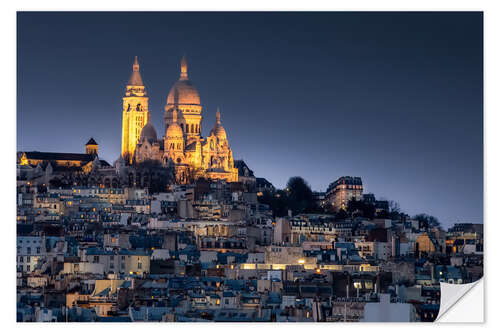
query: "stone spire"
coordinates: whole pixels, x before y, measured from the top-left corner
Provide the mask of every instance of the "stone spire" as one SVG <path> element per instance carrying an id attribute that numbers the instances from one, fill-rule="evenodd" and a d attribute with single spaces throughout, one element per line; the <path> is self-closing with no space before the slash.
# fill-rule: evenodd
<path id="1" fill-rule="evenodd" d="M 139 71 L 138 57 L 136 55 L 135 57 L 133 67 L 133 71 Z"/>
<path id="2" fill-rule="evenodd" d="M 181 65 L 180 80 L 188 80 L 188 74 L 187 61 L 185 56 L 183 56 L 181 60 Z"/>
<path id="3" fill-rule="evenodd" d="M 128 85 L 137 86 L 144 86 L 139 70 L 139 67 L 138 58 L 136 55 L 135 58 L 133 66 L 133 71 L 131 75 L 129 80 Z"/>
<path id="4" fill-rule="evenodd" d="M 219 107 L 217 107 L 216 118 L 216 122 L 219 126 L 221 123 L 221 119 L 220 121 L 221 114 L 220 116 L 220 111 Z"/>

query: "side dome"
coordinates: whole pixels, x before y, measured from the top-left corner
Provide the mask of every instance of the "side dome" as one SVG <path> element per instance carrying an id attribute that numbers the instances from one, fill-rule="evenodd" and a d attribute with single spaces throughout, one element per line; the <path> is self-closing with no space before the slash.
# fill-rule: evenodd
<path id="1" fill-rule="evenodd" d="M 178 137 L 183 138 L 183 131 L 182 129 L 177 122 L 177 112 L 175 109 L 172 113 L 172 117 L 173 121 L 167 128 L 166 133 L 166 138 Z"/>
<path id="2" fill-rule="evenodd" d="M 212 130 L 211 129 L 211 134 L 215 135 L 217 138 L 222 139 L 227 139 L 227 135 L 225 130 L 223 126 L 219 124 L 216 124 Z"/>
<path id="3" fill-rule="evenodd" d="M 221 124 L 220 116 L 220 112 L 218 108 L 217 110 L 216 117 L 216 123 L 212 130 L 211 131 L 211 135 L 215 135 L 217 138 L 225 140 L 227 139 L 227 136 L 226 132 L 224 128 Z"/>
<path id="4" fill-rule="evenodd" d="M 141 131 L 140 137 L 140 141 L 147 141 L 145 140 L 152 141 L 156 141 L 157 139 L 157 133 L 154 127 L 151 123 L 152 122 L 148 122 L 143 128 Z"/>
<path id="5" fill-rule="evenodd" d="M 166 133 L 166 137 L 183 137 L 183 131 L 181 127 L 176 123 L 172 123 L 172 124 L 168 126 Z"/>

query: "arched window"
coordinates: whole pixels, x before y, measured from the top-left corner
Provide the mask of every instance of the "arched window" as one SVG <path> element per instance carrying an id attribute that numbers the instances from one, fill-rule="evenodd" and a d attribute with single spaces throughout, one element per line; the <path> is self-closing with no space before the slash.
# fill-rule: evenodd
<path id="1" fill-rule="evenodd" d="M 196 124 L 196 133 L 199 133 L 199 126 L 200 125 Z"/>
<path id="2" fill-rule="evenodd" d="M 184 132 L 184 124 L 181 123 L 181 128 Z"/>
<path id="3" fill-rule="evenodd" d="M 194 133 L 194 124 L 191 124 L 191 133 Z"/>

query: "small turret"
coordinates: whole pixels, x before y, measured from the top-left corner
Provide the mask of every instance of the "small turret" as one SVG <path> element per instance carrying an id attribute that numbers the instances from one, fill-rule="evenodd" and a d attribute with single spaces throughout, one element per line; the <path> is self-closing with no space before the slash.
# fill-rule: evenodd
<path id="1" fill-rule="evenodd" d="M 98 156 L 98 145 L 96 141 L 92 138 L 90 138 L 88 142 L 87 142 L 85 146 L 85 150 L 86 154 L 91 155 Z"/>
<path id="2" fill-rule="evenodd" d="M 218 139 L 225 140 L 227 139 L 227 135 L 225 130 L 223 126 L 221 124 L 221 116 L 219 108 L 217 108 L 216 119 L 216 123 L 212 130 L 211 131 L 211 135 L 215 135 Z"/>

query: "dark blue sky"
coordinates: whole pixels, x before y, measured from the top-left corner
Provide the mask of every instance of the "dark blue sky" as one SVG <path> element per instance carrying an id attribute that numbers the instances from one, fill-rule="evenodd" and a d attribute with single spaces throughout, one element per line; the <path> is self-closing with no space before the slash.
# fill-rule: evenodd
<path id="1" fill-rule="evenodd" d="M 122 112 L 121 101 L 135 55 L 139 56 L 142 76 L 149 94 L 152 122 L 163 137 L 163 109 L 169 89 L 178 77 L 180 57 L 185 54 L 188 58 L 190 77 L 198 89 L 204 109 L 203 134 L 207 135 L 215 121 L 216 106 L 221 107 L 222 117 L 236 159 L 244 159 L 258 176 L 268 178 L 276 187 L 283 187 L 290 176 L 301 175 L 315 190 L 324 191 L 330 182 L 344 175 L 362 176 L 365 191 L 398 202 L 403 210 L 411 214 L 422 212 L 436 215 L 445 226 L 457 221 L 483 222 L 483 17 L 481 13 L 337 13 L 18 13 L 18 83 L 17 150 L 80 152 L 91 135 L 100 143 L 100 156 L 112 163 L 120 153 Z"/>

